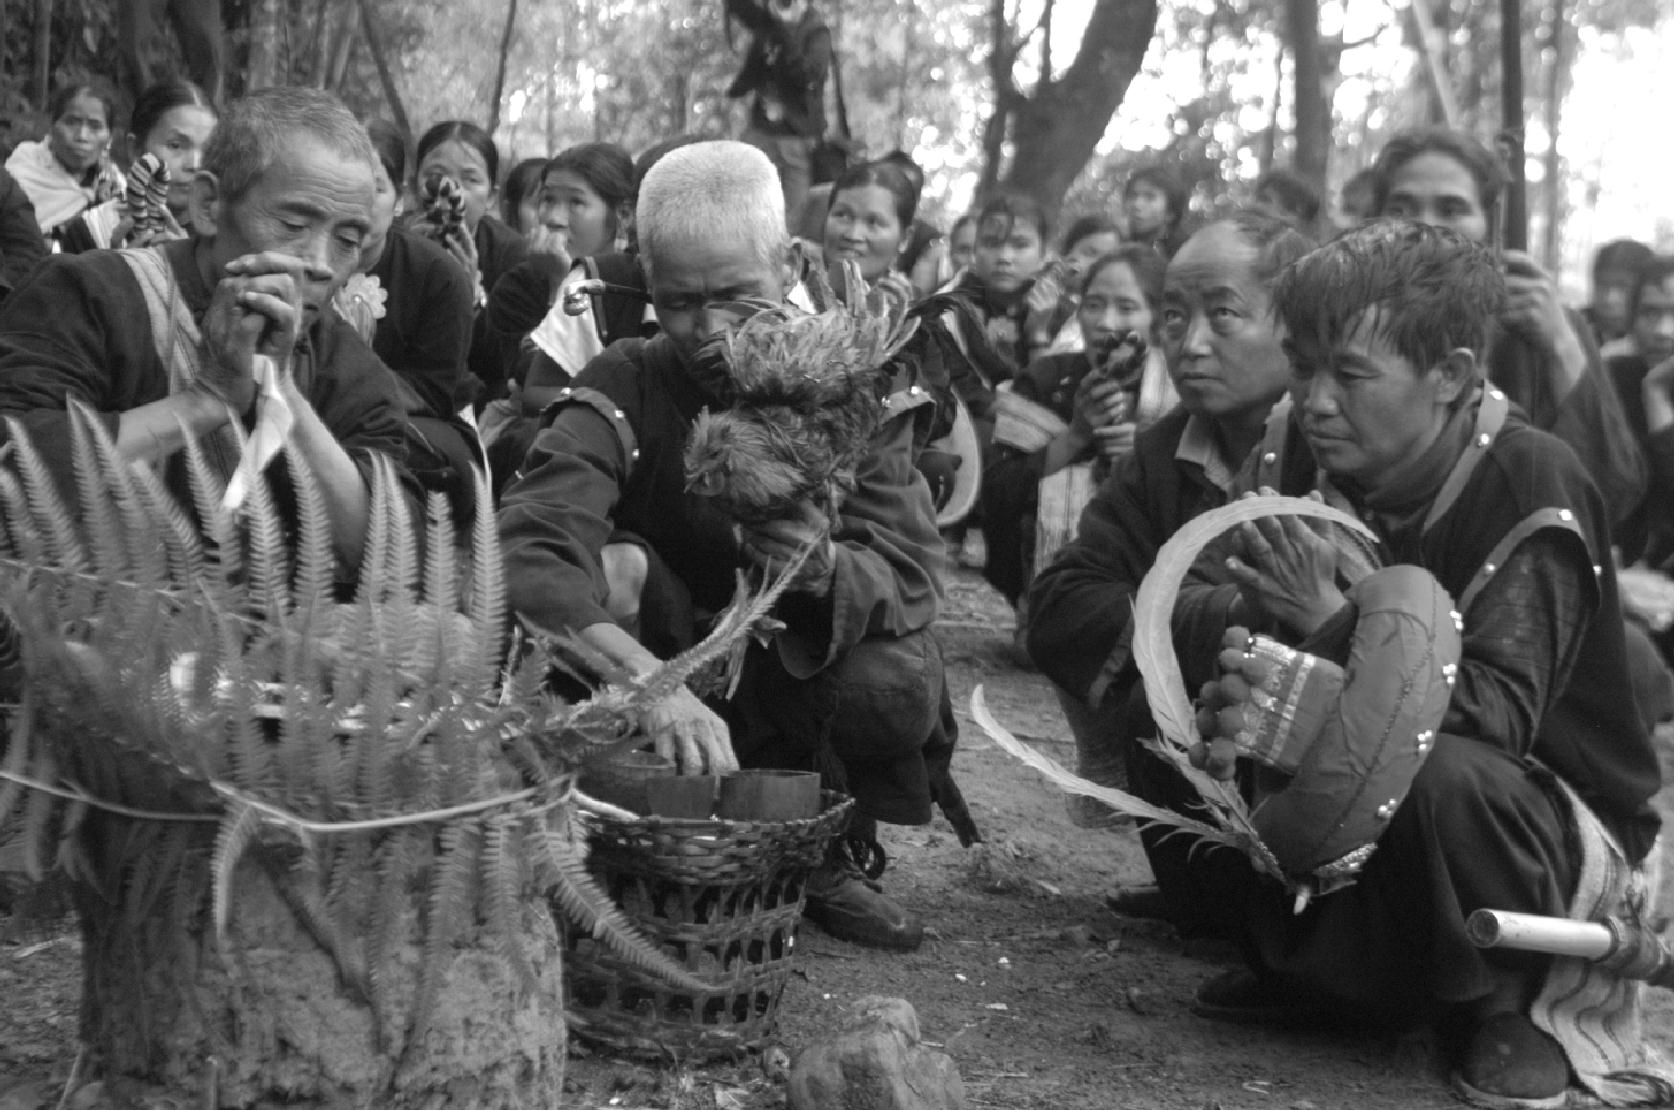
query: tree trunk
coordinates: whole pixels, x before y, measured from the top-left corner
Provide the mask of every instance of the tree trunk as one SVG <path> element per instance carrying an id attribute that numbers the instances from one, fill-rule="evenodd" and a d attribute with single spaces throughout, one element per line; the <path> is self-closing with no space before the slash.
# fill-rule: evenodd
<path id="1" fill-rule="evenodd" d="M 43 113 L 47 111 L 51 92 L 51 23 L 53 8 L 53 0 L 37 0 L 35 14 L 34 40 L 35 86 L 35 100 L 38 107 Z"/>
<path id="2" fill-rule="evenodd" d="M 545 902 L 531 901 L 522 908 L 520 943 L 538 984 L 528 999 L 485 938 L 450 949 L 424 1037 L 404 1056 L 409 1027 L 405 1012 L 417 993 L 423 895 L 415 896 L 393 942 L 406 951 L 386 966 L 402 969 L 384 983 L 386 1005 L 377 1009 L 342 978 L 334 960 L 312 935 L 282 888 L 298 883 L 278 849 L 256 846 L 235 866 L 225 947 L 215 936 L 209 903 L 209 864 L 217 826 L 141 821 L 101 814 L 83 826 L 100 887 L 78 883 L 75 893 L 82 923 L 84 981 L 81 1031 L 92 1075 L 102 1078 L 119 1106 L 164 1099 L 181 1106 L 238 1107 L 260 1104 L 323 1108 L 353 1105 L 419 1109 L 517 1108 L 560 1105 L 566 1040 L 557 931 Z M 153 869 L 151 904 L 141 903 L 141 867 Z M 135 866 L 133 844 L 149 837 L 151 850 Z M 116 857 L 126 845 L 129 864 Z"/>
<path id="3" fill-rule="evenodd" d="M 329 68 L 321 87 L 336 94 L 342 89 L 348 72 L 352 55 L 359 33 L 359 25 L 354 4 L 347 0 L 336 15 L 337 34 Z"/>
<path id="4" fill-rule="evenodd" d="M 1554 0 L 1551 13 L 1550 39 L 1551 55 L 1547 76 L 1545 111 L 1548 144 L 1545 161 L 1544 203 L 1545 221 L 1541 264 L 1551 273 L 1558 273 L 1561 259 L 1560 238 L 1562 211 L 1561 161 L 1558 148 L 1562 97 L 1568 68 L 1569 31 L 1565 0 Z"/>
<path id="5" fill-rule="evenodd" d="M 1506 151 L 1511 181 L 1505 198 L 1504 227 L 1505 247 L 1513 249 L 1526 250 L 1528 239 L 1528 215 L 1526 191 L 1525 114 L 1522 56 L 1521 0 L 1500 0 L 1501 83 L 1501 141 Z"/>
<path id="6" fill-rule="evenodd" d="M 1259 160 L 1262 175 L 1272 170 L 1275 161 L 1277 139 L 1280 129 L 1281 102 L 1284 78 L 1284 64 L 1287 52 L 1284 40 L 1280 38 L 1275 58 L 1275 68 L 1274 85 L 1271 100 L 1268 126 L 1263 134 Z"/>
<path id="7" fill-rule="evenodd" d="M 1019 97 L 1011 114 L 1014 154 L 1003 184 L 1039 200 L 1053 221 L 1068 188 L 1084 168 L 1138 70 L 1153 34 L 1158 8 L 1157 0 L 1096 0 L 1071 67 L 1059 78 L 1036 88 L 1030 97 Z"/>
<path id="8" fill-rule="evenodd" d="M 376 68 L 382 90 L 394 122 L 402 136 L 406 149 L 413 149 L 414 140 L 411 124 L 401 99 L 400 93 L 394 82 L 373 15 L 371 0 L 358 0 L 361 30 Z M 402 183 L 395 183 L 400 190 Z"/>
<path id="9" fill-rule="evenodd" d="M 247 92 L 286 84 L 282 65 L 281 52 L 285 14 L 284 0 L 253 0 L 249 22 L 249 43 L 245 88 Z"/>
<path id="10" fill-rule="evenodd" d="M 1325 196 L 1331 132 L 1331 120 L 1325 86 L 1319 29 L 1318 5 L 1315 0 L 1287 0 L 1286 21 L 1294 67 L 1293 95 L 1295 117 L 1293 167 L 1313 188 L 1318 195 Z"/>
<path id="11" fill-rule="evenodd" d="M 500 123 L 509 56 L 518 7 L 518 0 L 508 0 L 507 12 L 499 47 L 494 84 L 490 105 L 488 133 L 494 137 Z"/>

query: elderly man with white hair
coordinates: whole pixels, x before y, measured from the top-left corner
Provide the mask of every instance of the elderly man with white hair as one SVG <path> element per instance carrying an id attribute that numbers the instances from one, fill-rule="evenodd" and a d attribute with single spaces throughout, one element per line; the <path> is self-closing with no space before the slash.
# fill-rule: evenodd
<path id="1" fill-rule="evenodd" d="M 787 626 L 770 645 L 751 647 L 737 694 L 715 709 L 685 690 L 648 711 L 642 729 L 686 771 L 728 771 L 740 765 L 818 770 L 857 797 L 858 835 L 871 842 L 873 823 L 921 824 L 930 820 L 932 795 L 949 785 L 950 732 L 940 725 L 944 669 L 932 631 L 943 551 L 928 492 L 912 464 L 913 416 L 906 411 L 886 420 L 831 533 L 826 513 L 816 511 L 736 531 L 722 512 L 686 492 L 682 456 L 691 426 L 703 407 L 720 405 L 689 371 L 699 348 L 731 319 L 727 304 L 747 299 L 781 302 L 795 286 L 800 267 L 785 230 L 782 196 L 774 168 L 760 151 L 738 142 L 703 142 L 670 152 L 650 170 L 640 193 L 637 225 L 646 276 L 662 335 L 619 342 L 592 361 L 548 413 L 520 476 L 506 493 L 499 518 L 512 605 L 524 622 L 549 635 L 571 631 L 630 673 L 639 675 L 694 641 L 708 616 L 728 605 L 740 566 L 782 563 L 807 541 L 822 540 L 774 615 Z M 825 931 L 860 944 L 907 951 L 921 943 L 922 923 L 868 881 L 839 849 L 809 884 L 806 913 Z"/>

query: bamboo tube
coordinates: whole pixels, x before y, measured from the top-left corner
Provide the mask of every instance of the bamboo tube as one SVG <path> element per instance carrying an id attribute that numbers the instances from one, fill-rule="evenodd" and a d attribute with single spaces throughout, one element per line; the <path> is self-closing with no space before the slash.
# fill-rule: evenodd
<path id="1" fill-rule="evenodd" d="M 1672 984 L 1673 958 L 1662 938 L 1647 929 L 1626 926 L 1619 922 L 1600 923 L 1485 909 L 1478 909 L 1465 922 L 1471 941 L 1478 946 L 1509 948 L 1584 959 L 1603 964 L 1614 974 L 1666 986 Z"/>

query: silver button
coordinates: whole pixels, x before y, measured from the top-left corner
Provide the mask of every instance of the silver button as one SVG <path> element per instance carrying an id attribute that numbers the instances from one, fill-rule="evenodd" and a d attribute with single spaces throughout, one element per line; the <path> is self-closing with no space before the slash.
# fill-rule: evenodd
<path id="1" fill-rule="evenodd" d="M 1559 519 L 1565 522 L 1569 522 L 1574 519 L 1574 515 L 1569 509 L 1563 509 L 1558 512 Z"/>
<path id="2" fill-rule="evenodd" d="M 1277 460 L 1277 453 L 1269 451 L 1263 454 L 1262 459 L 1263 464 L 1270 466 L 1275 464 Z"/>
<path id="3" fill-rule="evenodd" d="M 633 462 L 639 460 L 639 449 L 632 449 L 630 456 Z"/>
<path id="4" fill-rule="evenodd" d="M 1484 565 L 1482 572 L 1487 575 L 1493 575 L 1498 567 L 1493 563 L 1489 563 Z"/>
<path id="5" fill-rule="evenodd" d="M 1386 820 L 1391 819 L 1398 807 L 1398 801 L 1395 799 L 1390 799 L 1379 806 L 1376 811 L 1376 816 L 1381 820 Z"/>
<path id="6" fill-rule="evenodd" d="M 1456 631 L 1462 633 L 1464 627 L 1462 614 L 1455 610 L 1451 610 L 1449 615 Z"/>
<path id="7" fill-rule="evenodd" d="M 1500 389 L 1495 388 L 1490 390 L 1489 395 L 1496 400 L 1501 400 L 1505 399 L 1505 395 Z"/>
<path id="8" fill-rule="evenodd" d="M 1426 730 L 1418 734 L 1417 741 L 1417 749 L 1420 754 L 1426 754 L 1430 749 L 1434 738 L 1434 734 L 1432 730 Z"/>
<path id="9" fill-rule="evenodd" d="M 1450 682 L 1455 679 L 1458 669 L 1457 664 L 1450 663 L 1443 666 L 1442 671 L 1442 675 Z"/>
<path id="10" fill-rule="evenodd" d="M 908 390 L 908 391 L 911 396 L 918 396 L 922 391 L 920 387 L 916 385 L 911 385 Z"/>
<path id="11" fill-rule="evenodd" d="M 1487 447 L 1491 442 L 1492 436 L 1487 433 L 1481 433 L 1477 438 L 1477 446 L 1482 447 Z"/>
<path id="12" fill-rule="evenodd" d="M 625 415 L 622 409 L 615 408 L 613 412 L 614 419 L 623 420 Z"/>
<path id="13" fill-rule="evenodd" d="M 561 389 L 559 396 L 564 397 L 570 397 L 573 393 L 573 389 L 569 387 Z"/>
<path id="14" fill-rule="evenodd" d="M 1601 576 L 1603 571 L 1602 565 L 1594 564 L 1592 568 L 1595 577 Z"/>

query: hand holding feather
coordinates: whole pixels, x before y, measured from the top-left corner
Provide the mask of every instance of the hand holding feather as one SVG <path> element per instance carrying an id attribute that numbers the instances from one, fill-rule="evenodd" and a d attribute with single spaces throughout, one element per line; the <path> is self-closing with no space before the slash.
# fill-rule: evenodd
<path id="1" fill-rule="evenodd" d="M 797 515 L 742 525 L 742 551 L 749 561 L 762 570 L 767 581 L 773 579 L 808 545 L 812 548 L 787 588 L 819 597 L 827 596 L 832 587 L 836 558 L 829 514 L 808 500 L 798 504 Z"/>
<path id="2" fill-rule="evenodd" d="M 1341 609 L 1346 602 L 1336 583 L 1338 556 L 1336 546 L 1300 517 L 1266 517 L 1239 525 L 1234 534 L 1240 554 L 1231 556 L 1225 565 L 1240 588 L 1248 612 L 1274 620 L 1298 636 L 1306 636 Z"/>

